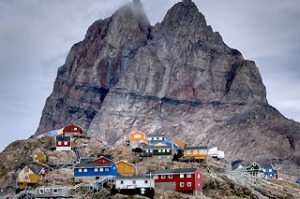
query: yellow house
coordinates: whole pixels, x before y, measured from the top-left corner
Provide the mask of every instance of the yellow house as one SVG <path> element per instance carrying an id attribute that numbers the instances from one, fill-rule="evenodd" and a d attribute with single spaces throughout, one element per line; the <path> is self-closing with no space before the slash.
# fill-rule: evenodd
<path id="1" fill-rule="evenodd" d="M 128 163 L 124 161 L 120 161 L 116 163 L 116 164 L 118 170 L 118 174 L 123 175 L 135 175 L 137 174 L 137 170 L 135 166 L 132 164 Z"/>
<path id="2" fill-rule="evenodd" d="M 177 138 L 173 139 L 172 142 L 175 142 L 173 143 L 177 144 L 178 148 L 180 149 L 184 149 L 185 148 L 187 144 L 182 140 Z"/>
<path id="3" fill-rule="evenodd" d="M 36 149 L 36 151 L 35 149 L 31 155 L 32 158 L 34 162 L 46 163 L 46 155 L 44 151 L 39 148 Z"/>
<path id="4" fill-rule="evenodd" d="M 18 175 L 16 179 L 16 190 L 20 190 L 28 188 L 28 186 L 34 187 L 34 186 L 38 185 L 41 181 L 40 172 L 42 171 L 43 173 L 44 169 L 38 169 L 30 168 L 30 167 L 26 165 L 18 174 Z"/>
<path id="5" fill-rule="evenodd" d="M 202 146 L 198 147 L 185 147 L 184 150 L 184 157 L 195 157 L 195 159 L 205 159 L 208 155 L 208 148 L 205 146 Z"/>

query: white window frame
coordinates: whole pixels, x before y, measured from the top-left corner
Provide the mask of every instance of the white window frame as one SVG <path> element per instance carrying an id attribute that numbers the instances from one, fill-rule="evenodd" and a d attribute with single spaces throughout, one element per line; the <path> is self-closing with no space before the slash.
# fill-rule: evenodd
<path id="1" fill-rule="evenodd" d="M 58 141 L 58 145 L 61 146 L 62 144 L 62 142 L 60 141 Z"/>
<path id="2" fill-rule="evenodd" d="M 87 169 L 86 168 L 82 171 L 87 172 Z"/>
<path id="3" fill-rule="evenodd" d="M 64 141 L 64 145 L 68 145 L 68 142 L 66 141 Z"/>
<path id="4" fill-rule="evenodd" d="M 192 182 L 187 182 L 187 187 L 191 187 L 192 186 Z"/>
<path id="5" fill-rule="evenodd" d="M 94 168 L 94 172 L 98 172 L 98 168 Z"/>
<path id="6" fill-rule="evenodd" d="M 173 175 L 168 175 L 169 180 L 170 179 L 173 179 Z"/>
<path id="7" fill-rule="evenodd" d="M 193 176 L 190 174 L 186 174 L 187 178 L 191 178 Z"/>
<path id="8" fill-rule="evenodd" d="M 180 174 L 180 178 L 184 178 L 184 174 Z"/>
<path id="9" fill-rule="evenodd" d="M 184 187 L 184 182 L 180 182 L 180 187 Z"/>
<path id="10" fill-rule="evenodd" d="M 170 149 L 166 149 L 166 152 L 170 152 Z"/>
<path id="11" fill-rule="evenodd" d="M 165 175 L 161 175 L 161 179 L 165 179 L 167 177 Z"/>
<path id="12" fill-rule="evenodd" d="M 105 168 L 105 171 L 108 172 L 109 172 L 110 169 L 109 168 Z"/>
<path id="13" fill-rule="evenodd" d="M 100 172 L 103 172 L 104 171 L 103 168 L 100 168 Z"/>
<path id="14" fill-rule="evenodd" d="M 83 169 L 78 169 L 78 173 L 79 171 L 81 174 L 82 170 Z"/>
<path id="15" fill-rule="evenodd" d="M 200 174 L 198 174 L 198 179 L 200 179 Z"/>
<path id="16" fill-rule="evenodd" d="M 198 150 L 194 150 L 194 154 L 198 154 Z"/>
<path id="17" fill-rule="evenodd" d="M 157 138 L 158 137 L 153 137 L 153 141 L 154 139 L 156 142 Z"/>
<path id="18" fill-rule="evenodd" d="M 190 154 L 190 150 L 187 150 L 187 154 Z"/>
<path id="19" fill-rule="evenodd" d="M 162 137 L 158 137 L 159 140 L 163 140 L 163 138 Z"/>
<path id="20" fill-rule="evenodd" d="M 49 188 L 45 188 L 45 192 L 50 192 L 50 189 Z"/>
<path id="21" fill-rule="evenodd" d="M 140 134 L 136 134 L 132 137 L 137 138 L 141 138 L 141 135 Z"/>
<path id="22" fill-rule="evenodd" d="M 272 169 L 269 169 L 270 174 L 272 171 Z"/>
<path id="23" fill-rule="evenodd" d="M 148 184 L 148 180 L 145 180 L 144 183 L 147 184 Z"/>
<path id="24" fill-rule="evenodd" d="M 160 149 L 158 149 L 158 152 L 161 153 L 163 151 Z"/>
<path id="25" fill-rule="evenodd" d="M 162 149 L 162 153 L 165 153 L 165 149 Z"/>

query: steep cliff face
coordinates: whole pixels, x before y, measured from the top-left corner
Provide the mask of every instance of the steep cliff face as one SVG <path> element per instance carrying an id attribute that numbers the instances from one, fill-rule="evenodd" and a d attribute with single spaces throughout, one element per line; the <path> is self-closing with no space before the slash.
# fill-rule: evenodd
<path id="1" fill-rule="evenodd" d="M 218 146 L 225 151 L 230 159 L 296 158 L 300 156 L 300 128 L 299 124 L 286 119 L 276 110 L 267 104 L 266 93 L 259 71 L 254 62 L 245 60 L 240 52 L 227 46 L 223 41 L 219 33 L 213 32 L 212 28 L 207 25 L 204 17 L 192 1 L 184 1 L 176 4 L 168 12 L 162 22 L 152 27 L 145 16 L 141 3 L 135 1 L 118 10 L 112 17 L 97 21 L 89 28 L 84 40 L 73 46 L 64 65 L 59 69 L 53 92 L 47 100 L 42 116 L 40 124 L 36 134 L 43 133 L 70 123 L 78 124 L 93 137 L 100 137 L 112 144 L 118 144 L 126 140 L 129 133 L 134 130 L 141 130 L 148 134 L 157 133 L 163 133 L 170 138 L 178 137 L 184 139 L 191 145 L 199 145 Z"/>

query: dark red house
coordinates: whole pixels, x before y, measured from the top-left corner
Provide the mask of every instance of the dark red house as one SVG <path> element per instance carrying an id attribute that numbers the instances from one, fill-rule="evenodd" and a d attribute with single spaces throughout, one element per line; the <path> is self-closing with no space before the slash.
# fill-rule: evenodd
<path id="1" fill-rule="evenodd" d="M 177 169 L 169 169 L 159 170 L 149 171 L 147 174 L 151 176 L 151 178 L 153 178 L 155 182 L 155 188 L 157 189 L 168 190 L 176 191 L 196 195 L 201 195 L 202 193 L 202 174 L 199 168 L 179 168 Z"/>
<path id="2" fill-rule="evenodd" d="M 83 130 L 82 131 L 81 127 L 78 126 L 73 124 L 72 124 L 65 126 L 63 129 L 63 134 L 69 136 L 73 136 L 84 137 Z"/>
<path id="3" fill-rule="evenodd" d="M 113 161 L 103 156 L 102 156 L 97 159 L 93 160 L 93 163 L 109 163 L 113 162 Z"/>

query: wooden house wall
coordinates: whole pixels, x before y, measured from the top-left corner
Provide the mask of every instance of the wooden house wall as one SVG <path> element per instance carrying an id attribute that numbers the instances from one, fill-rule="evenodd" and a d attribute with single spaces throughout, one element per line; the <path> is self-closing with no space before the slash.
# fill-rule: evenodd
<path id="1" fill-rule="evenodd" d="M 117 162 L 116 165 L 118 169 L 118 174 L 123 175 L 136 175 L 137 172 L 135 167 L 133 167 L 135 166 L 124 162 Z"/>

